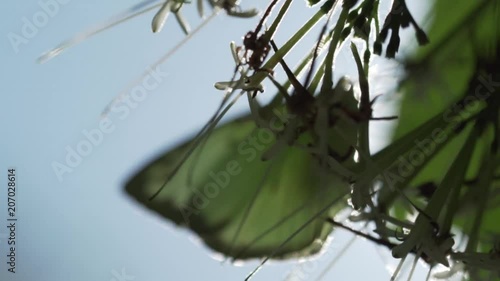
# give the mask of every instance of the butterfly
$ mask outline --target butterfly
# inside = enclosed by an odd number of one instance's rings
[[[308,90],[308,77],[304,86],[295,78],[282,58],[280,62],[295,88],[291,96],[281,87],[281,97],[261,108],[254,104],[255,100],[249,96],[252,112],[209,131],[209,137],[202,140],[197,136],[168,151],[144,167],[127,181],[124,191],[141,204],[178,225],[190,228],[212,249],[234,259],[244,259],[265,257],[282,258],[309,256],[320,251],[333,226],[326,220],[347,206],[346,196],[350,193],[349,169],[342,167],[354,164],[354,152],[352,144],[356,143],[357,127],[346,114],[346,110],[357,111],[358,102],[354,97],[353,86],[347,78],[340,79],[336,87],[329,90],[329,94],[314,96]],[[331,172],[337,169],[341,172]]]
[[[330,219],[346,207],[355,168],[354,153],[358,143],[359,125],[372,119],[371,111],[360,111],[358,101],[354,96],[353,85],[348,78],[344,77],[337,81],[336,86],[332,88],[322,86],[318,94],[313,94],[328,63],[322,62],[316,71],[314,67],[321,44],[328,42],[324,37],[340,39],[341,26],[328,33],[326,23],[313,53],[310,70],[303,85],[299,82],[282,58],[273,57],[283,68],[293,88],[291,94],[273,78],[271,71],[256,70],[257,75],[265,72],[279,90],[279,94],[267,106],[261,107],[249,92],[250,113],[213,129],[205,130],[213,122],[206,125],[201,133],[168,151],[149,163],[129,178],[125,186],[126,193],[147,208],[178,225],[191,229],[212,249],[233,259],[303,257],[319,253],[333,227]],[[353,46],[357,66],[363,68],[357,49]],[[269,40],[276,53],[280,52],[273,40]],[[239,88],[232,81],[224,85]],[[362,68],[358,74],[366,79]],[[346,11],[351,7],[342,7]]]
[[[298,117],[290,114],[283,104],[272,104],[259,110],[259,122],[250,114],[243,116],[214,129],[206,140],[192,151],[187,159],[183,160],[196,142],[196,138],[191,139],[164,154],[150,163],[128,180],[125,189],[128,194],[150,209],[175,223],[189,228],[198,234],[210,248],[234,259],[258,258],[271,255],[275,258],[307,256],[319,252],[333,226],[324,219],[331,217],[346,206],[346,196],[349,192],[349,182],[343,176],[325,171],[319,162],[320,152],[312,152],[309,144],[315,140],[309,130],[294,136],[296,132],[306,129],[295,121]],[[329,137],[333,144],[329,153],[343,155],[342,164],[352,162],[352,150],[347,141],[342,142],[343,136],[332,131]],[[348,122],[339,120],[335,127],[349,130]],[[337,91],[345,90],[344,81]],[[174,175],[166,182],[167,176],[174,171]],[[356,105],[354,97],[350,96],[352,101]],[[287,141],[294,141],[290,146]]]

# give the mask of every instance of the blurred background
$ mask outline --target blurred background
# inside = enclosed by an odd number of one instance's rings
[[[221,13],[165,63],[159,66],[159,83],[139,101],[127,105],[128,110],[110,113],[103,125],[102,112],[111,100],[141,75],[159,58],[183,39],[184,35],[173,17],[169,18],[162,32],[154,35],[150,27],[153,11],[114,27],[70,49],[47,63],[37,64],[38,57],[64,40],[106,21],[114,15],[135,5],[139,1],[55,0],[6,1],[0,13],[1,84],[0,123],[1,137],[0,178],[0,280],[99,280],[103,281],[148,280],[242,280],[258,263],[254,261],[236,265],[222,262],[189,231],[179,228],[147,211],[124,194],[123,185],[133,173],[152,158],[195,134],[217,108],[223,93],[214,89],[213,83],[231,79],[234,66],[228,43],[233,40],[240,44],[242,36],[255,27],[260,17],[249,19],[232,18]],[[323,280],[388,280],[396,263],[386,250],[358,238],[354,244],[339,260]],[[351,238],[351,234],[340,230],[335,232],[323,255],[304,261],[269,262],[253,280],[315,280]],[[378,79],[377,93],[390,92],[374,110],[389,116],[397,102],[397,94],[389,94],[395,87],[394,78],[401,75],[400,66],[380,60],[374,62],[374,79]],[[16,273],[8,273],[7,171],[15,167],[17,176],[16,203]],[[275,39],[278,44],[283,44],[318,8],[306,8],[305,1],[295,1]],[[292,67],[311,46],[318,35],[319,29],[314,30],[306,43],[302,43],[286,59]],[[356,80],[354,64],[349,54],[342,54],[338,58],[336,75],[350,74]],[[390,137],[390,123],[372,129],[375,146],[380,148]],[[196,13],[195,4],[184,8],[184,13],[194,29],[201,21]],[[245,100],[241,100],[228,114],[226,121],[245,112],[248,107]],[[270,1],[243,1],[242,9],[258,8],[262,11]],[[101,137],[88,147],[89,137],[103,126],[107,128]],[[418,5],[410,9],[421,20],[425,11],[423,2]],[[426,272],[421,265],[413,280],[424,280]],[[262,99],[274,95],[275,89],[267,84]],[[43,9],[49,2],[58,4],[50,15]],[[411,51],[412,40],[403,40],[402,50]],[[70,155],[79,148],[87,154],[78,159]],[[381,11],[384,19],[388,8],[387,2]],[[276,74],[279,80],[285,78],[281,71]],[[71,158],[72,167],[67,165],[67,157]]]

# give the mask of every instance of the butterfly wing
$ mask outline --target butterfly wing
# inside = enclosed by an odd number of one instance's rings
[[[241,259],[264,257],[273,253],[273,258],[283,258],[293,256],[305,256],[318,252],[332,227],[324,220],[345,205],[345,200],[341,200],[349,191],[348,184],[333,175],[320,174],[316,159],[308,152],[292,146],[283,149],[272,159],[265,162],[261,160],[261,154],[275,142],[273,133],[268,129],[257,128],[252,119],[247,116],[228,123],[214,130],[204,145],[197,148],[163,190],[153,200],[149,199],[163,184],[167,176],[179,162],[192,144],[191,140],[166,153],[146,166],[129,180],[125,188],[127,193],[139,202],[160,215],[177,224],[190,228],[212,249],[231,257]],[[299,230],[296,236],[290,236]]]

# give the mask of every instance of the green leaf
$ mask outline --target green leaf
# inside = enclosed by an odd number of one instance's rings
[[[464,235],[468,238],[466,250],[454,248],[453,259],[467,261],[466,269],[473,281],[475,276],[489,276],[482,270],[490,270],[500,261],[496,245],[500,236],[500,227],[498,223],[499,205],[493,194],[499,193],[498,174],[498,139],[500,135],[498,128],[500,105],[499,93],[500,89],[500,48],[498,42],[500,38],[500,1],[455,1],[441,0],[434,3],[434,21],[429,33],[430,44],[419,49],[416,55],[407,64],[407,77],[400,88],[404,94],[398,126],[394,138],[399,140],[438,114],[443,122],[434,128],[439,131],[446,127],[454,128],[457,135],[436,154],[427,153],[431,150],[436,150],[438,146],[432,133],[415,139],[412,150],[423,157],[419,164],[412,163],[414,172],[401,187],[412,201],[416,202],[425,212],[418,217],[431,216],[438,227],[435,237],[443,237],[451,233]],[[402,203],[409,199],[397,196],[399,200],[393,202],[391,213],[396,213],[401,218],[407,218],[410,214]],[[424,200],[418,188],[430,184],[436,187]],[[389,190],[383,190],[384,205],[390,204]],[[497,276],[488,280],[500,280]],[[490,252],[488,260],[483,259]],[[416,231],[422,227],[415,226]]]
[[[307,0],[307,2],[309,6],[313,6],[319,3],[321,0]]]

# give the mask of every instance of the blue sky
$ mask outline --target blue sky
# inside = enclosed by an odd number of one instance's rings
[[[5,174],[0,182],[0,280],[137,280],[242,280],[256,266],[255,261],[239,266],[221,264],[193,233],[178,228],[138,206],[122,192],[124,181],[137,169],[160,152],[179,143],[195,133],[213,113],[223,95],[212,87],[214,82],[229,79],[235,66],[228,48],[231,40],[238,40],[257,23],[257,19],[234,19],[221,14],[160,67],[156,86],[139,101],[128,107],[128,112],[110,113],[105,125],[100,116],[106,105],[154,62],[184,37],[173,17],[169,19],[163,31],[152,35],[150,24],[154,11],[133,19],[76,46],[45,64],[36,64],[37,57],[62,41],[107,19],[138,3],[132,0],[115,1],[73,0],[58,1],[58,10],[43,21],[41,1],[8,1],[1,12],[0,45],[2,88],[0,108],[0,124],[2,128],[0,172]],[[388,280],[389,253],[380,255],[372,244],[360,239],[340,260],[325,280]],[[351,236],[338,230],[331,242],[331,249],[322,257],[310,262],[270,262],[253,280],[283,280],[293,270],[299,270],[306,280],[313,280]],[[6,176],[8,168],[15,168],[17,176],[16,203],[16,274],[7,271],[7,237]],[[316,9],[304,9],[305,1],[294,1],[285,25],[280,30],[275,41],[283,43]],[[54,163],[64,163],[71,151],[79,149],[88,154],[74,161],[74,167],[59,174],[54,171]],[[200,23],[193,5],[185,9],[187,17],[193,27]],[[268,1],[242,1],[243,8],[257,7],[263,9]],[[243,100],[230,112],[228,119],[247,110],[247,105]],[[37,20],[43,22],[27,35],[23,35],[23,25]],[[97,129],[103,132],[90,147],[82,145]],[[289,56],[290,61],[296,61],[309,46],[305,44]],[[25,36],[21,43],[12,44],[13,34]],[[387,135],[387,129],[380,129],[378,139]],[[353,72],[352,65],[345,72]],[[341,61],[349,58],[339,56]]]

